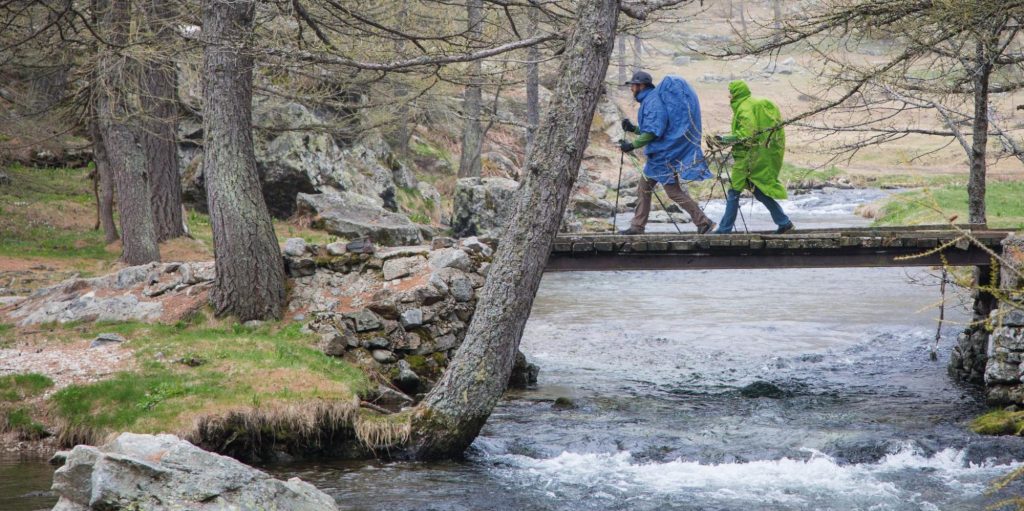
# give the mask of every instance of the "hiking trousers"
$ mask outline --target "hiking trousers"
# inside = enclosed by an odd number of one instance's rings
[[[704,214],[697,203],[690,195],[686,189],[677,182],[662,185],[669,198],[687,212],[698,230],[712,225],[712,221]],[[657,183],[654,179],[641,178],[638,184],[637,193],[638,199],[631,225],[635,230],[644,231],[651,209],[652,194]]]

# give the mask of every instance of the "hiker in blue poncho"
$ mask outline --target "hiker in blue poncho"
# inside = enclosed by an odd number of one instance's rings
[[[660,183],[670,198],[689,214],[699,234],[705,234],[716,226],[702,211],[683,185],[688,182],[705,180],[712,177],[701,147],[701,119],[699,103],[695,92],[683,78],[667,75],[656,88],[651,75],[639,70],[626,85],[630,85],[634,97],[641,104],[638,115],[639,127],[626,118],[621,121],[625,132],[638,134],[632,142],[621,140],[620,149],[625,153],[644,146],[647,159],[637,190],[638,200],[631,226],[619,234],[643,234],[651,208],[651,196],[656,185]]]

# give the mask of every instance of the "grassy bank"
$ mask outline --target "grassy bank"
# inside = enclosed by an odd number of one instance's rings
[[[35,168],[14,165],[0,168],[10,179],[10,185],[0,185],[0,258],[31,260],[32,264],[20,265],[26,268],[5,268],[0,260],[0,272],[15,269],[24,270],[40,263],[48,264],[48,270],[64,269],[88,276],[107,272],[120,256],[120,244],[106,245],[101,231],[96,229],[96,207],[92,181],[88,176],[90,168]],[[161,253],[164,260],[199,260],[212,258],[212,231],[208,215],[190,210],[186,222],[194,239],[172,240],[161,245]],[[327,233],[309,228],[300,221],[275,220],[274,225],[279,239],[301,237],[312,243],[327,243],[336,239]]]
[[[947,186],[931,189],[917,190],[894,195],[881,204],[878,215],[875,220],[875,225],[906,225],[939,224],[947,222],[951,216],[957,215],[959,222],[967,223],[967,192],[965,186]],[[986,204],[988,226],[995,228],[1024,229],[1024,182],[990,182],[987,189]]]
[[[268,324],[253,328],[208,320],[204,314],[198,314],[193,321],[167,325],[150,325],[138,323],[101,324],[75,330],[80,337],[90,338],[100,332],[119,333],[129,340],[123,346],[133,351],[134,359],[130,367],[108,379],[92,383],[68,386],[53,394],[45,404],[60,444],[94,443],[115,432],[126,431],[145,433],[170,432],[196,439],[201,428],[209,430],[216,421],[232,416],[249,418],[248,427],[276,429],[265,433],[281,436],[296,435],[315,426],[303,420],[316,420],[310,410],[342,410],[351,415],[358,409],[358,397],[371,387],[364,373],[349,363],[323,354],[316,346],[316,336],[301,332],[298,324]]]

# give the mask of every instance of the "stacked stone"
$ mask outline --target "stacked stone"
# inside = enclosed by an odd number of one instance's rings
[[[1024,341],[1024,280],[1020,276],[1020,272],[1024,271],[1024,237],[1012,236],[1003,241],[1004,248],[1003,256],[1013,268],[1004,268],[1001,272],[1000,294],[1004,295],[999,307],[993,312],[991,321],[994,326],[988,343],[988,360],[984,375],[988,401],[992,404],[1002,405],[1011,404],[1024,404]]]
[[[310,319],[307,327],[321,335],[320,347],[326,354],[345,358],[365,368],[385,376],[404,393],[413,396],[427,391],[441,374],[463,339],[477,302],[477,291],[483,286],[493,251],[490,245],[475,237],[458,240],[440,237],[434,238],[430,246],[397,247],[378,250],[364,243],[333,243],[324,247],[307,244],[299,239],[288,239],[284,250],[287,270],[292,277],[290,311],[296,319]],[[526,364],[524,359],[514,381],[528,384],[536,381],[536,368]]]

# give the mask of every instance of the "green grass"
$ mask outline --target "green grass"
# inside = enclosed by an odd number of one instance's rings
[[[129,339],[127,346],[134,350],[137,369],[120,373],[108,380],[63,388],[51,398],[52,409],[67,431],[95,436],[115,431],[130,430],[136,432],[183,432],[192,427],[197,417],[248,408],[295,404],[325,400],[347,400],[371,388],[362,371],[348,363],[323,354],[316,346],[316,336],[300,332],[301,324],[270,324],[251,329],[238,324],[208,325],[201,319],[171,325],[148,325],[136,323],[100,323],[82,336],[89,337],[99,332],[117,332]]]
[[[406,213],[413,222],[421,224],[429,224],[434,220],[441,220],[432,218],[436,215],[437,206],[433,200],[424,197],[418,189],[411,188],[397,187],[396,200],[401,210]]]
[[[45,375],[34,373],[26,373],[3,376],[0,376],[0,405],[4,402],[19,402],[24,400],[41,394],[48,388],[53,386],[53,381]]]
[[[11,178],[12,184],[0,187],[0,255],[16,257],[42,257],[66,259],[113,261],[117,254],[106,251],[102,232],[91,228],[95,213],[91,181],[86,177],[90,169],[42,168],[38,169],[15,165],[2,169]]]
[[[16,432],[21,440],[35,440],[49,436],[45,426],[33,418],[33,408],[25,405],[25,401],[39,396],[47,389],[53,386],[53,381],[45,375],[34,373],[24,373],[4,376],[0,377],[0,432]]]
[[[410,148],[413,154],[417,156],[445,160],[451,163],[452,161],[452,156],[448,151],[443,148],[435,146],[427,142],[420,140],[414,140],[410,142]]]
[[[940,188],[914,191],[897,194],[886,200],[874,225],[913,225],[946,223],[951,216],[957,215],[959,223],[966,223],[968,219],[967,210],[967,192],[965,186],[948,186]],[[986,213],[989,227],[996,228],[1024,229],[1024,182],[988,182],[986,198]]]

